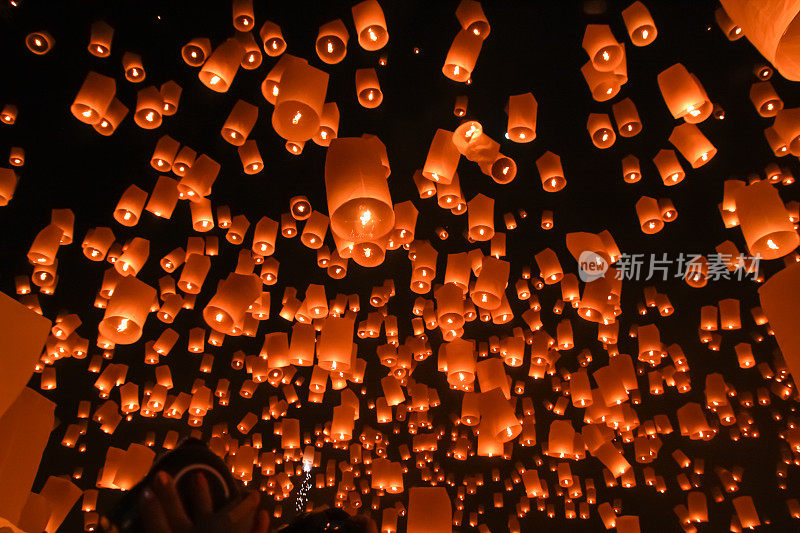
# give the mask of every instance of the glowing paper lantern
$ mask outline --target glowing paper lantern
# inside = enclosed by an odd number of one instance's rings
[[[657,36],[657,30],[652,17],[648,9],[641,2],[637,0],[621,12],[625,25],[632,43],[636,46],[645,46],[653,42]]]
[[[117,344],[131,344],[137,341],[141,336],[143,327],[152,305],[156,298],[156,290],[132,276],[122,278],[117,282],[102,319],[98,326],[99,333]]]
[[[261,28],[259,33],[262,40],[265,52],[271,57],[276,57],[282,54],[285,50],[287,46],[282,34],[280,27],[276,24],[270,21],[265,21]]]
[[[159,90],[155,87],[151,86],[138,91],[136,109],[134,113],[134,120],[137,125],[145,129],[153,129],[159,127],[162,121],[163,102],[163,98]]]
[[[776,189],[768,181],[760,181],[738,189],[735,194],[736,213],[740,223],[750,253],[766,259],[775,259],[785,256],[797,247],[800,242],[800,237],[789,219],[788,213]]]
[[[114,31],[112,27],[103,21],[95,21],[92,25],[88,49],[91,54],[102,58],[110,56],[111,45]]]
[[[272,118],[272,125],[280,136],[290,141],[305,141],[312,138],[318,132],[326,94],[329,74],[310,66],[304,62],[295,60],[288,62],[280,75],[279,88]]]
[[[114,212],[114,217],[120,224],[130,227],[135,226],[138,222],[147,200],[148,193],[132,184],[125,191],[119,201]]]
[[[366,0],[353,6],[352,11],[353,18],[358,38],[359,45],[364,49],[368,51],[374,51],[383,48],[388,42],[389,37],[384,14],[377,0]]]
[[[221,167],[218,163],[207,156],[203,154],[196,159],[179,182],[177,187],[180,194],[195,202],[209,195],[211,191],[211,187],[216,179]]]
[[[206,59],[211,54],[211,47],[210,40],[206,38],[197,38],[192,40],[181,48],[181,54],[184,61],[190,66],[195,67],[199,67],[204,64]]]
[[[597,148],[604,149],[613,145],[616,139],[609,117],[605,114],[593,113],[589,115],[587,122],[587,129],[593,143]]]
[[[107,111],[115,95],[116,88],[116,84],[113,78],[106,77],[95,72],[89,72],[71,106],[70,110],[75,117],[82,122],[92,125],[96,124],[100,121]]]
[[[612,109],[618,131],[622,137],[631,137],[636,135],[642,130],[642,125],[634,103],[629,97],[613,105]]]
[[[95,130],[102,135],[107,136],[113,134],[116,129],[130,110],[116,98],[114,98],[103,115],[97,123],[92,125]]]
[[[477,194],[468,204],[468,231],[470,238],[476,241],[486,241],[492,239],[495,233],[494,226],[494,200],[482,194]]]
[[[47,31],[39,31],[37,32],[32,32],[26,36],[25,41],[27,48],[36,55],[43,55],[49,52],[55,42],[53,38]]]
[[[664,184],[664,185],[671,186],[681,182],[685,178],[685,173],[680,164],[674,151],[663,149],[652,159],[657,168]],[[706,145],[697,145],[702,149]],[[698,158],[702,164],[702,158]],[[693,158],[690,162],[694,164]]]
[[[254,26],[254,19],[253,4],[252,0],[234,0],[232,3],[232,14],[234,27],[237,31],[244,32],[250,31]]]
[[[438,129],[435,134],[428,153],[422,173],[424,177],[434,182],[444,184],[450,184],[453,180],[456,173],[456,169],[460,158],[460,154],[457,148],[453,143],[453,133],[446,130]]]
[[[363,69],[357,69],[355,73],[355,82],[357,97],[359,102],[363,107],[371,109],[378,107],[382,102],[383,96],[375,68],[365,68]]]
[[[489,35],[491,29],[488,21],[484,13],[480,2],[473,0],[461,0],[456,10],[456,16],[463,30],[471,33],[477,37],[484,39]]]
[[[742,32],[767,60],[786,78],[793,81],[800,81],[800,63],[797,59],[793,49],[797,46],[796,26],[798,22],[797,16],[800,11],[800,5],[794,2],[784,2],[773,0],[755,3],[742,0],[725,0],[721,2],[724,10],[733,22],[741,28]]]
[[[624,52],[621,45],[616,41],[608,25],[591,24],[587,25],[583,39],[582,45],[588,54],[595,69],[602,72],[612,71],[624,58]]]
[[[531,92],[519,95],[513,95],[509,97],[508,106],[508,119],[507,134],[509,139],[515,142],[521,143],[530,142],[536,138],[536,122],[538,105]],[[466,1],[472,0],[463,0],[462,4]]]
[[[544,190],[548,192],[557,192],[566,186],[566,181],[561,163],[560,156],[548,151],[535,161],[538,169]]]
[[[469,80],[481,49],[483,42],[483,38],[474,34],[474,32],[468,31],[462,29],[456,36],[449,49],[442,70],[443,74],[448,78],[454,81],[461,82],[465,82]]]
[[[327,153],[325,167],[325,180],[332,232],[341,238],[357,243],[364,242],[373,242],[387,235],[392,230],[395,221],[390,194],[380,161],[366,147],[364,138],[337,138],[332,141]]]
[[[717,150],[695,125],[686,123],[675,127],[670,135],[669,140],[691,164],[692,168],[697,168],[705,164],[716,155]]]
[[[346,27],[341,19],[337,19],[321,26],[316,41],[316,50],[319,57],[322,61],[328,64],[337,64],[343,60],[347,52],[347,44],[349,37]]]
[[[674,118],[682,118],[688,123],[698,123],[704,121],[711,114],[713,107],[700,83],[682,64],[678,63],[658,74],[657,80],[661,93],[670,112]]]
[[[216,48],[204,63],[199,73],[199,78],[204,85],[217,92],[225,92],[230,88],[244,55],[244,50],[240,42],[235,38],[229,38]]]
[[[778,95],[769,81],[754,82],[750,90],[750,98],[760,116],[765,117],[772,117],[782,110],[784,106],[782,99]]]
[[[261,296],[261,282],[259,278],[252,274],[247,275],[243,274],[231,273],[227,278],[221,281],[215,294],[203,310],[203,316],[206,323],[214,330],[223,333],[230,333],[235,325],[241,322],[250,305]]]
[[[222,128],[222,137],[227,141],[235,146],[243,146],[257,119],[258,113],[258,108],[242,100],[238,100],[231,112]]]

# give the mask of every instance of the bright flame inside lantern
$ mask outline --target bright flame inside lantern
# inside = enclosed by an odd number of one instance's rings
[[[213,85],[217,84],[220,80],[221,79],[219,76],[215,75],[209,80],[209,82],[212,86]]]
[[[368,224],[372,221],[372,214],[370,210],[362,206],[360,209],[359,220],[362,226],[366,226]]]
[[[122,332],[126,330],[128,326],[129,320],[128,318],[123,318],[120,322],[116,329],[118,333],[119,332]]]
[[[768,239],[766,242],[767,246],[771,249],[775,250],[779,249],[779,247],[772,239]]]
[[[301,118],[302,118],[302,114],[299,110],[293,117],[292,120],[292,124],[294,125],[298,124]]]

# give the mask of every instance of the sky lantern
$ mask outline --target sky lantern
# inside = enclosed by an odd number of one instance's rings
[[[800,242],[800,237],[790,221],[784,205],[777,190],[769,182],[760,181],[737,190],[735,198],[736,212],[749,249],[752,254],[758,254],[765,259],[773,259],[782,257],[797,247]]]
[[[478,58],[484,40],[473,32],[462,29],[456,36],[453,41],[447,54],[442,71],[445,76],[450,79],[457,82],[465,82],[469,80]]]
[[[323,62],[330,64],[335,64],[341,62],[344,58],[347,52],[347,44],[349,37],[346,27],[341,19],[337,19],[321,26],[316,41],[316,50],[319,57]]]
[[[238,99],[231,112],[223,125],[221,134],[224,139],[235,146],[240,147],[244,145],[250,132],[254,126],[258,115],[258,107]]]
[[[519,95],[513,95],[509,97],[508,106],[508,120],[507,135],[512,141],[523,143],[530,142],[536,138],[536,121],[538,105],[531,92]]]
[[[202,66],[211,52],[211,46],[209,38],[194,38],[182,47],[181,52],[182,58],[189,66],[196,67]]]
[[[652,43],[657,36],[657,29],[650,13],[646,6],[641,2],[637,0],[621,12],[627,31],[632,43],[636,46],[646,46]]]
[[[26,45],[30,51],[37,55],[43,55],[49,52],[54,44],[54,39],[47,31],[40,31],[38,32],[33,32],[27,35],[25,39]]]
[[[582,44],[584,49],[588,54],[595,69],[601,72],[607,72],[612,70],[624,59],[624,52],[621,45],[616,41],[608,25],[591,24],[586,27]]]
[[[230,87],[242,60],[244,54],[244,50],[240,42],[235,38],[229,38],[221,44],[209,55],[207,60],[203,64],[199,73],[199,77],[202,83],[214,91],[219,92],[226,92]]]
[[[352,12],[353,18],[358,38],[359,45],[365,50],[370,51],[375,51],[381,49],[388,43],[389,37],[386,23],[383,11],[377,0],[366,0],[352,6]]]
[[[182,88],[176,83],[170,80],[170,81],[164,83],[160,88],[163,103],[162,116],[172,116],[177,112],[178,106],[182,92]]]
[[[561,158],[557,155],[548,151],[535,161],[538,169],[544,190],[548,192],[557,192],[566,186],[566,181],[561,163]]]
[[[742,0],[726,0],[721,3],[724,11],[735,25],[740,28],[742,33],[785,78],[794,81],[800,80],[800,72],[798,64],[791,51],[796,44],[796,38],[794,34],[797,14],[800,9],[795,5],[771,0],[758,5],[751,5]]]
[[[94,72],[89,72],[71,106],[71,113],[82,122],[92,125],[97,124],[102,118],[107,111],[114,98],[116,88],[116,84],[113,78],[107,77]]]
[[[287,64],[280,75],[280,89],[275,102],[275,109],[272,116],[272,124],[278,134],[290,141],[305,141],[312,138],[318,131],[328,83],[328,74],[305,63],[298,61],[292,61]]]
[[[439,128],[434,135],[422,173],[425,178],[437,183],[448,184],[453,181],[460,156],[458,149],[452,140],[453,133]]]
[[[99,20],[92,23],[88,49],[91,54],[101,58],[109,57],[111,51],[111,47],[114,30],[112,26],[101,20]]]
[[[629,97],[614,104],[612,107],[614,117],[620,136],[625,137],[632,137],[641,132],[642,126],[638,112],[633,102]]]
[[[681,64],[677,63],[658,74],[657,80],[661,93],[670,112],[674,118],[682,118],[688,123],[692,124],[701,122],[710,116],[713,107],[698,79],[693,75]]]
[[[381,91],[377,73],[374,68],[367,68],[365,69],[357,69],[355,75],[355,83],[358,102],[363,106],[370,109],[378,107],[382,103],[383,95]]]
[[[325,179],[328,201],[328,210],[331,214],[331,230],[341,237],[356,242],[373,241],[385,236],[394,226],[394,214],[388,187],[379,160],[365,149],[365,141],[361,138],[338,138],[333,140],[327,154],[325,166]]]
[[[137,341],[141,336],[143,327],[152,303],[156,296],[156,290],[132,276],[127,276],[118,281],[111,297],[103,319],[98,327],[101,334],[118,344],[131,344]]]
[[[691,124],[682,124],[674,128],[669,140],[691,164],[692,168],[697,168],[705,164],[716,155],[717,150],[695,125]]]

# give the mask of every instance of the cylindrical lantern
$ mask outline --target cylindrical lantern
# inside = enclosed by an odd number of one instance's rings
[[[316,50],[319,57],[322,61],[328,64],[337,64],[343,60],[347,51],[347,44],[349,37],[346,27],[341,19],[337,19],[321,26],[316,41]]]
[[[353,6],[352,11],[353,18],[358,38],[359,45],[364,49],[368,51],[374,51],[383,48],[388,42],[389,36],[383,11],[377,0],[366,0]]]

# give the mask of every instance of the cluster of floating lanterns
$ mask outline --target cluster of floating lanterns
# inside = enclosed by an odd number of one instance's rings
[[[0,488],[0,517],[24,530],[55,530],[80,496],[86,531],[98,526],[97,498],[103,490],[128,490],[146,474],[159,450],[175,448],[181,436],[201,437],[229,466],[235,478],[274,499],[273,515],[280,520],[284,501],[302,484],[302,509],[328,504],[354,512],[378,512],[381,532],[439,532],[470,526],[487,532],[486,507],[507,509],[507,529],[518,533],[533,512],[570,519],[599,518],[604,528],[638,533],[639,517],[625,511],[624,498],[609,498],[603,487],[638,488],[655,498],[668,491],[685,493],[673,511],[685,532],[709,520],[709,506],[729,509],[731,532],[759,526],[758,495],[739,493],[743,466],[717,464],[707,473],[705,458],[681,451],[681,441],[760,438],[750,409],[799,400],[789,374],[800,375],[800,337],[795,323],[800,277],[799,202],[784,203],[778,190],[795,182],[788,169],[770,162],[763,178],[725,181],[719,211],[726,228],[740,228],[748,255],[784,264],[769,280],[757,272],[761,306],[750,309],[752,341],[723,346],[725,333],[745,328],[741,300],[730,297],[700,308],[699,339],[711,351],[725,350],[744,372],[759,372],[765,383],[754,390],[736,390],[723,374],[691,375],[689,347],[663,340],[658,321],[675,313],[668,295],[649,285],[625,331],[621,329],[623,281],[616,275],[622,254],[611,232],[566,234],[571,260],[548,248],[534,254],[535,268],[506,261],[506,241],[528,211],[497,213],[494,199],[482,193],[465,199],[456,168],[473,163],[498,185],[514,182],[518,166],[467,112],[467,96],[458,96],[452,113],[463,120],[453,131],[437,128],[413,178],[421,202],[435,198],[439,208],[466,217],[465,251],[440,256],[436,242],[416,238],[418,201],[392,202],[388,149],[376,135],[338,138],[340,115],[335,102],[326,102],[329,75],[323,67],[343,61],[351,45],[348,25],[340,18],[319,27],[314,46],[322,66],[289,54],[279,25],[267,20],[257,27],[252,0],[233,0],[233,36],[218,43],[199,37],[174,50],[199,75],[196,90],[229,91],[240,69],[255,69],[275,57],[260,87],[265,102],[234,101],[219,135],[237,150],[243,174],[258,174],[265,166],[252,130],[271,104],[271,124],[290,153],[300,157],[308,140],[327,150],[323,172],[327,206],[313,206],[305,196],[289,198],[286,213],[252,222],[233,207],[214,202],[213,187],[222,165],[165,134],[156,143],[149,163],[160,174],[150,192],[131,184],[109,213],[118,225],[92,227],[79,241],[86,261],[106,264],[103,275],[90,283],[103,319],[91,324],[84,309],[63,310],[45,320],[40,303],[59,287],[59,250],[78,241],[71,209],[56,209],[27,252],[31,270],[15,278],[17,302],[2,299],[4,328],[30,333],[17,341],[0,404],[1,426],[13,429],[18,477]],[[61,445],[85,453],[87,432],[114,434],[120,423],[161,417],[176,422],[164,435],[149,429],[143,441],[108,446],[96,480],[86,479],[79,464],[68,479],[52,475],[38,495],[29,492],[53,422],[54,404],[24,386],[33,370],[48,398],[58,391],[57,371],[69,359],[85,359],[97,378],[72,417],[57,425]],[[668,112],[678,122],[651,163],[666,187],[676,186],[718,154],[701,125],[710,117],[723,118],[696,75],[679,62],[662,70],[656,80]],[[119,100],[116,78],[89,71],[70,107],[75,118],[104,136],[113,135],[129,114],[140,129],[156,129],[179,111],[182,87],[172,81],[141,87],[134,103]],[[715,18],[728,40],[746,36],[785,79],[800,80],[800,65],[792,56],[794,10],[777,1],[723,0]],[[380,268],[389,253],[408,255],[411,285],[396,287],[393,276],[364,294],[335,294],[323,284],[279,288],[279,238],[300,240],[332,280],[346,277],[350,260],[363,267]],[[628,81],[627,51],[609,25],[589,24],[581,43],[589,59],[581,70],[592,99],[601,103],[615,99]],[[759,65],[749,95],[756,113],[772,121],[763,133],[776,158],[800,155],[800,109],[787,109],[770,82],[772,67]],[[468,84],[491,27],[479,2],[462,0],[455,12],[460,27],[443,59],[442,74],[456,83]],[[585,121],[590,142],[600,151],[644,131],[632,98],[624,97]],[[361,49],[379,52],[389,41],[388,23],[377,0],[366,0],[352,6],[352,23]],[[146,215],[169,220],[180,201],[190,205],[192,236],[184,243],[164,243],[157,235],[125,237]],[[523,144],[536,140],[538,104],[532,92],[508,95],[506,139]],[[787,469],[800,463],[800,418],[781,407],[771,407],[780,440],[779,489],[785,489]],[[679,216],[671,199],[642,196],[632,207],[644,235],[658,233]],[[658,38],[657,26],[645,5],[636,0],[620,14],[632,46],[645,47]],[[355,99],[367,110],[380,107],[384,97],[376,68],[354,71]],[[548,150],[534,162],[545,194],[568,187],[561,156]],[[111,55],[114,29],[101,20],[91,25],[88,52],[101,59]],[[610,266],[607,275],[581,284],[574,268],[586,250]],[[673,410],[645,419],[635,408],[671,388],[677,392]],[[126,51],[121,57],[125,83],[151,82],[141,56]],[[572,328],[590,323],[609,362],[600,366]],[[184,352],[200,356],[199,375],[187,391],[173,386],[173,372],[187,372]],[[248,405],[242,419],[208,424],[205,416],[232,403]],[[12,201],[18,177],[13,167],[0,169],[0,206]],[[631,154],[621,159],[621,182],[632,184],[642,180],[641,162]],[[238,250],[237,263],[220,277],[209,276],[223,246]],[[329,422],[310,426],[301,418],[305,403],[330,406]],[[753,267],[731,240],[715,248],[730,257],[729,272]],[[56,40],[41,30],[24,38],[32,54],[48,54]],[[702,256],[684,282],[697,289],[708,283],[709,261]],[[387,306],[400,290],[412,294],[413,308],[391,315]],[[660,455],[671,454],[681,472],[674,478],[650,465]],[[538,405],[531,396],[532,383],[549,380],[553,399]],[[143,360],[115,362],[115,346],[138,345]],[[253,337],[251,353],[226,350],[228,337]],[[153,379],[139,384],[126,376],[132,365],[152,368]],[[539,295],[553,285],[561,294],[552,309],[542,308]],[[779,348],[769,360],[753,347],[774,336]],[[6,103],[0,121],[12,128],[21,110]],[[467,466],[475,456],[494,458],[490,472]],[[475,338],[469,325],[477,321],[494,327],[493,334]],[[25,150],[12,147],[9,165],[25,169]],[[147,263],[157,263],[163,272],[157,280],[141,278]],[[229,360],[235,381],[215,375],[221,359]],[[171,327],[178,315],[196,317],[188,331]],[[591,464],[602,476],[574,473],[578,460]],[[682,396],[704,381],[704,403]],[[363,385],[366,372],[381,376],[379,392]],[[335,488],[333,501],[315,500],[314,489]],[[440,401],[441,386],[459,396],[457,406]],[[542,210],[541,228],[554,229],[554,212]],[[789,496],[786,512],[800,519],[800,502]],[[251,401],[259,388],[269,390],[266,405]],[[283,320],[291,328],[264,328],[266,320]],[[631,355],[619,351],[625,335],[630,339]],[[575,357],[578,370],[570,371],[562,362]],[[378,342],[374,354],[361,343]]]

